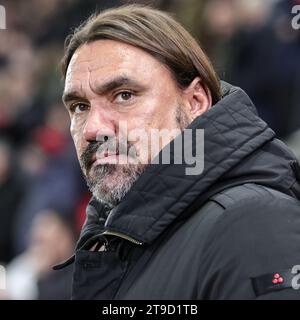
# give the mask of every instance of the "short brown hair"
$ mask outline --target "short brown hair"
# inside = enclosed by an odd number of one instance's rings
[[[198,75],[211,92],[213,103],[216,103],[221,97],[220,82],[209,60],[195,39],[176,21],[171,16],[166,13],[148,6],[143,6],[134,4],[106,10],[98,14],[94,14],[85,22],[74,31],[74,33],[68,36],[65,43],[65,52],[62,62],[62,73],[65,78],[69,63],[74,53],[81,45],[102,39],[106,39],[113,40],[129,44],[142,49],[156,58],[162,63],[168,67],[180,87],[185,89]]]

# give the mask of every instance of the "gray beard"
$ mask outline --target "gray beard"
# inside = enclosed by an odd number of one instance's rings
[[[99,165],[94,168],[91,168],[85,178],[90,191],[97,200],[112,208],[119,204],[120,202],[129,191],[135,182],[144,171],[147,165],[148,164],[105,164],[103,165]],[[182,106],[178,105],[175,116],[176,121],[179,129],[182,131],[190,124],[188,117],[184,111]],[[82,170],[84,168],[83,161],[81,161]]]
[[[124,165],[110,164],[105,164],[97,166],[93,170],[93,177],[86,178],[87,184],[94,197],[99,201],[107,205],[112,208],[116,206],[124,197],[129,191],[134,183],[139,177],[143,172],[146,166],[141,164],[139,165],[128,164]]]

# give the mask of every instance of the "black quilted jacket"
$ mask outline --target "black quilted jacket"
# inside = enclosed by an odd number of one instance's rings
[[[204,172],[199,175],[185,175],[186,165],[150,165],[118,206],[110,212],[95,200],[91,201],[87,209],[87,219],[82,231],[75,255],[75,267],[73,289],[73,299],[273,299],[300,298],[300,290],[296,290],[298,265],[300,265],[300,174],[299,165],[293,155],[282,142],[274,138],[275,134],[258,116],[250,98],[240,89],[223,83],[223,99],[196,120],[188,127],[194,130],[200,128],[205,130],[205,145]],[[104,242],[106,251],[94,252],[87,250],[96,242]]]

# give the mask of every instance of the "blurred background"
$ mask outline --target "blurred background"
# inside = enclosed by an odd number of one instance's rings
[[[90,196],[82,178],[69,132],[69,117],[61,102],[63,85],[58,64],[62,56],[65,37],[94,11],[129,3],[147,3],[170,12],[196,37],[211,59],[221,79],[243,88],[254,101],[262,118],[276,131],[278,137],[286,141],[300,159],[300,31],[292,28],[292,7],[300,4],[299,0],[170,0],[144,1],[105,0],[9,0],[0,2],[6,9],[6,30],[0,30],[0,260],[0,264],[6,266],[6,290],[0,290],[0,299],[70,299],[72,266],[60,271],[52,271],[51,267],[72,255],[77,238],[85,217],[85,209]]]

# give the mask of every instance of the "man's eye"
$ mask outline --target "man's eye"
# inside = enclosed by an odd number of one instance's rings
[[[133,93],[128,91],[124,91],[119,93],[116,95],[115,101],[117,102],[121,102],[128,101],[132,98],[133,94]]]
[[[88,108],[88,106],[82,103],[76,103],[71,106],[71,111],[74,113],[78,114],[83,112],[87,110]]]

